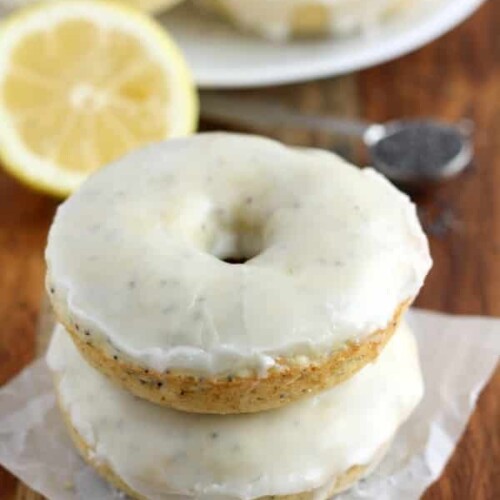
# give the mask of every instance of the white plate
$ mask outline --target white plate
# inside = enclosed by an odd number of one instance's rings
[[[286,43],[274,43],[241,33],[227,24],[198,11],[189,5],[183,5],[164,15],[161,20],[183,49],[190,63],[199,86],[206,88],[237,87],[251,87],[302,81],[323,77],[343,74],[371,66],[403,55],[435,39],[458,24],[471,14],[484,0],[414,0],[414,5],[407,12],[382,26],[374,33],[341,39],[298,41]]]

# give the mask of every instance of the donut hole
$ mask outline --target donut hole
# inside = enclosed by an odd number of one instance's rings
[[[233,257],[229,256],[229,257],[221,259],[224,262],[230,264],[243,264],[249,260],[249,258],[241,257]]]
[[[241,221],[233,224],[229,227],[223,227],[221,231],[217,233],[211,253],[216,257],[226,263],[231,264],[242,264],[259,255],[262,250],[263,242],[262,231],[260,227],[256,225],[242,224]]]
[[[216,230],[214,231],[210,253],[222,261],[229,264],[243,264],[252,259],[261,253],[264,247],[264,224],[257,218],[251,217],[248,212],[242,211],[234,211],[230,217],[224,217],[217,221]]]
[[[234,203],[223,205],[218,204],[203,196],[192,197],[174,200],[171,204],[171,208],[161,215],[161,225],[167,233],[202,252],[209,254],[228,264],[243,264],[260,254],[265,247],[264,238],[266,223],[266,218],[258,204],[252,204],[253,198],[249,197],[242,197]]]

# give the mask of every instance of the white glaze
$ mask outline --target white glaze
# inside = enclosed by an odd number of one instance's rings
[[[323,486],[354,465],[368,464],[391,438],[420,400],[423,390],[415,339],[407,327],[402,325],[375,362],[366,366],[352,378],[334,388],[279,409],[255,414],[223,416],[188,414],[157,406],[133,396],[116,386],[85,362],[62,327],[56,331],[48,353],[48,364],[56,373],[61,404],[77,431],[95,452],[95,458],[106,463],[134,490],[150,499],[165,498],[174,494],[212,500],[219,498],[250,499],[266,495],[283,495],[318,489],[317,499],[324,498],[326,490]]]
[[[330,352],[345,343],[386,327],[400,304],[416,295],[431,264],[427,242],[418,221],[413,203],[372,169],[358,170],[331,153],[317,150],[289,148],[270,140],[249,136],[219,133],[206,134],[153,146],[130,155],[92,176],[81,189],[60,207],[49,235],[46,255],[48,266],[48,287],[55,301],[63,304],[81,330],[90,330],[94,344],[113,345],[121,354],[148,368],[185,370],[197,374],[219,374],[256,370],[263,374],[279,356],[313,358]],[[242,265],[229,264],[217,258],[239,254],[257,255]]]
[[[345,36],[358,31],[368,33],[376,28],[390,11],[404,4],[409,0],[250,0],[197,0],[202,6],[211,9],[223,10],[233,20],[244,28],[256,32],[269,39],[279,41],[290,37],[294,18],[302,7],[323,7],[326,15],[325,23],[328,28],[328,32],[335,35]]]

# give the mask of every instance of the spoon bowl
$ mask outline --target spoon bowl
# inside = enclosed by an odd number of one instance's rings
[[[398,184],[418,187],[440,183],[455,176],[465,169],[470,164],[473,155],[472,134],[472,122],[464,121],[454,125],[432,120],[398,120],[382,124],[376,124],[369,126],[363,135],[364,144],[368,147],[374,168],[379,171]]]

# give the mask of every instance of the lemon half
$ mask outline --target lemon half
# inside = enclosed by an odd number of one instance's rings
[[[130,151],[149,143],[190,134],[196,129],[198,114],[197,96],[189,70],[180,51],[160,25],[135,9],[118,3],[95,0],[57,1],[26,8],[10,16],[0,28],[0,157],[5,168],[21,180],[40,190],[63,196],[72,193],[90,173]]]

